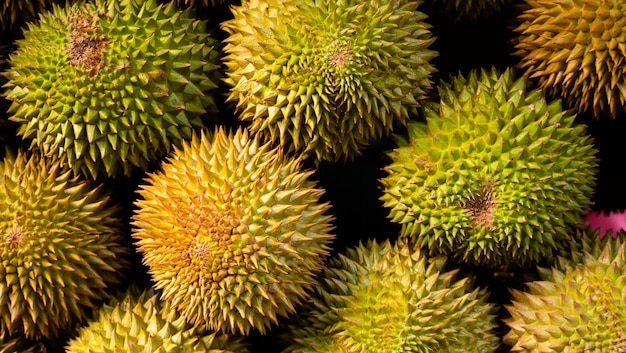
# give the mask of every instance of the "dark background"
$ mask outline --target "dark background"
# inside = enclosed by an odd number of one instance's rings
[[[399,226],[390,222],[379,198],[382,194],[378,180],[385,175],[381,168],[389,163],[385,153],[395,147],[392,138],[387,138],[373,144],[363,151],[363,155],[348,163],[322,163],[313,176],[326,191],[324,199],[332,204],[337,236],[332,253],[338,253],[369,238],[386,239],[398,236]],[[433,82],[437,83],[459,73],[467,74],[473,69],[494,67],[502,70],[517,65],[518,58],[512,57],[515,19],[520,10],[521,1],[515,1],[506,6],[501,12],[480,18],[475,21],[459,20],[452,14],[442,11],[438,4],[428,1],[418,8],[430,16],[427,22],[431,24],[435,41],[431,48],[439,52],[439,56],[432,62],[438,71],[433,77]],[[626,208],[626,189],[623,182],[622,165],[626,151],[626,120],[623,116],[607,119],[598,120],[587,114],[579,114],[577,122],[588,125],[588,133],[594,137],[600,162],[593,209],[600,211],[614,211]],[[130,221],[137,188],[144,177],[143,173],[128,177],[101,180],[113,193],[114,198],[123,205],[126,211],[125,217]],[[530,271],[515,278],[500,278],[491,273],[478,272],[477,284],[488,286],[492,293],[492,300],[497,303],[505,303],[509,300],[508,287],[521,288],[524,278],[533,278],[534,274]],[[279,326],[265,336],[253,332],[249,339],[252,352],[279,352],[283,347],[280,338],[284,326]],[[197,13],[197,17],[209,19],[216,39],[222,39],[225,35],[219,28],[219,22],[231,17],[228,7],[224,5],[214,9],[203,9]],[[16,136],[14,126],[2,124],[0,128],[0,144],[13,148],[29,146]],[[232,107],[221,103],[220,125],[238,126]],[[149,284],[149,278],[137,255],[135,269],[129,279],[145,284]],[[0,45],[12,45],[13,41],[21,37],[21,30],[6,31],[0,32]],[[66,337],[46,342],[51,351],[60,351]],[[0,121],[7,119],[6,108],[8,103],[0,98]],[[400,128],[395,132],[402,134],[404,130]]]

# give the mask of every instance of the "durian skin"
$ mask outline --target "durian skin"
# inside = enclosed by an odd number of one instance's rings
[[[443,269],[446,262],[444,257],[429,258],[422,252],[402,243],[391,244],[389,240],[379,243],[371,240],[366,244],[360,244],[345,253],[329,260],[315,293],[308,304],[309,310],[300,311],[301,322],[293,326],[286,336],[292,343],[283,353],[369,353],[392,352],[495,352],[500,341],[493,331],[496,327],[494,305],[488,302],[485,289],[473,288],[472,277],[459,277],[457,270],[447,271]]]
[[[109,201],[107,193],[100,188],[73,176],[71,171],[60,166],[58,162],[51,162],[34,154],[19,151],[15,154],[9,153],[0,164],[0,235],[1,239],[0,256],[0,331],[32,338],[56,336],[84,318],[95,305],[110,298],[109,289],[120,283],[129,264],[128,257],[130,250],[124,243],[117,206]]]
[[[504,342],[512,347],[511,352],[560,352],[564,353],[587,352],[605,353],[610,352],[623,352],[626,348],[626,269],[626,261],[625,236],[623,232],[616,237],[605,237],[600,239],[597,232],[585,230],[576,237],[582,243],[574,248],[571,254],[559,258],[552,268],[540,268],[541,280],[526,283],[525,291],[512,290],[512,304],[505,306],[511,317],[504,320],[510,330],[503,338]]]
[[[404,126],[431,88],[430,75],[436,70],[429,62],[437,53],[428,47],[434,40],[425,21],[426,15],[416,9],[422,1],[386,0],[297,1],[293,0],[253,0],[242,2],[242,6],[231,6],[233,18],[222,23],[222,29],[228,33],[225,43],[226,83],[232,88],[227,101],[235,102],[240,121],[249,122],[252,133],[260,133],[267,139],[284,147],[287,151],[302,154],[316,162],[325,161],[335,162],[349,160],[360,154],[362,148],[375,140],[388,135],[395,126]]]
[[[591,112],[595,118],[607,117],[611,118],[624,113],[626,100],[626,75],[624,69],[626,54],[626,3],[622,1],[611,1],[593,0],[589,1],[573,0],[556,1],[546,0],[526,0],[526,10],[518,17],[519,25],[515,30],[516,34],[514,55],[520,57],[519,67],[539,85],[553,95],[562,97],[568,106],[575,108],[577,112]]]
[[[598,163],[592,138],[586,134],[584,125],[574,123],[575,115],[562,109],[559,101],[547,102],[541,91],[527,88],[526,77],[516,79],[512,71],[499,72],[494,69],[471,72],[468,77],[458,76],[440,87],[440,102],[429,105],[423,110],[428,123],[416,122],[409,124],[408,138],[398,137],[398,147],[389,153],[392,162],[383,169],[389,174],[382,178],[384,207],[389,208],[389,219],[402,225],[401,233],[432,254],[450,255],[464,263],[495,268],[501,268],[531,265],[553,256],[569,239],[569,231],[584,220],[584,211],[590,207]]]
[[[221,128],[214,132],[195,137],[172,155],[163,166],[163,171],[149,176],[139,192],[142,197],[136,202],[137,210],[133,216],[134,238],[157,288],[163,291],[162,298],[194,325],[207,325],[209,329],[246,334],[253,328],[263,333],[281,316],[290,315],[316,282],[314,277],[321,269],[333,238],[332,216],[328,215],[330,204],[319,201],[323,193],[310,178],[312,171],[302,171],[301,160],[287,157],[280,148],[271,148],[270,143],[262,143],[258,136],[251,137],[245,129],[240,128],[233,133]]]
[[[141,290],[133,285],[127,292],[101,307],[94,318],[84,327],[80,329],[77,336],[68,342],[65,353],[116,353],[120,352],[135,353],[173,353],[196,352],[227,353],[248,353],[249,351],[241,338],[236,338],[221,334],[208,332],[199,328],[194,328],[181,317],[166,303],[160,301],[156,292],[151,289]]]
[[[204,126],[203,114],[217,111],[211,92],[219,79],[218,66],[219,54],[214,48],[215,42],[206,31],[206,22],[192,18],[190,10],[179,11],[173,3],[158,6],[155,0],[98,0],[93,3],[78,2],[72,5],[56,6],[24,31],[24,39],[17,41],[18,49],[10,58],[11,68],[4,74],[8,80],[5,95],[12,103],[9,110],[10,119],[21,124],[18,133],[25,139],[32,139],[32,145],[49,157],[56,158],[76,171],[92,177],[126,175],[142,170],[168,152],[182,140],[190,138],[194,129]]]

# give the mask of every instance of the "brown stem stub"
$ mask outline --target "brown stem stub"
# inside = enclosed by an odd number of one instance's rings
[[[27,236],[27,233],[24,231],[18,226],[14,226],[8,230],[5,235],[5,243],[9,246],[19,246],[24,240]]]
[[[98,17],[84,14],[73,17],[71,24],[70,45],[68,50],[69,58],[69,64],[75,66],[81,66],[87,69],[91,78],[97,74],[104,64],[104,49],[108,41],[99,32],[99,28],[96,24]]]
[[[346,61],[350,59],[351,58],[353,54],[352,50],[348,49],[343,49],[345,50],[340,50],[334,53],[330,56],[330,61],[333,66],[338,67],[343,67]]]
[[[471,217],[472,224],[483,227],[492,228],[494,217],[493,211],[495,204],[493,196],[493,183],[489,181],[482,186],[478,193],[474,194],[469,197],[468,201],[463,204],[463,208],[465,208]]]

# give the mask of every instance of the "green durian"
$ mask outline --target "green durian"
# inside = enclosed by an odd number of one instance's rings
[[[440,102],[429,104],[423,109],[428,123],[416,122],[409,124],[408,138],[398,136],[398,148],[389,153],[392,162],[383,169],[389,174],[381,179],[384,189],[383,200],[392,221],[402,225],[401,233],[432,254],[447,254],[465,263],[496,268],[531,265],[550,257],[568,240],[571,228],[584,221],[585,211],[590,207],[598,163],[592,138],[585,133],[586,126],[574,123],[575,115],[562,109],[559,101],[547,102],[542,91],[528,89],[526,77],[516,79],[510,69],[501,74],[493,69],[472,72],[466,77],[460,75],[439,87]]]
[[[4,334],[0,334],[0,353],[45,353],[48,351],[43,344],[31,342],[21,337],[10,337]]]
[[[541,280],[528,282],[524,291],[512,290],[512,304],[505,306],[511,316],[504,321],[510,329],[502,341],[512,347],[511,352],[555,352],[563,353],[596,352],[601,353],[626,351],[626,252],[623,234],[615,238],[609,236],[600,239],[597,234],[586,230],[587,234],[583,236],[584,245],[579,247],[569,258],[562,258],[551,268],[540,268]]]
[[[23,335],[29,339],[56,335],[83,319],[90,310],[101,301],[109,299],[109,288],[120,283],[124,270],[130,264],[127,258],[131,251],[129,246],[125,246],[121,231],[121,219],[117,215],[118,207],[110,202],[108,194],[99,187],[90,185],[56,162],[52,162],[37,155],[18,151],[16,155],[9,153],[0,164],[0,264],[0,332]]]
[[[594,229],[590,226],[585,224],[574,230],[571,237],[571,241],[567,242],[566,246],[559,250],[553,262],[547,265],[542,264],[541,266],[554,266],[562,268],[568,265],[580,263],[584,262],[585,254],[588,253],[598,252],[605,246],[612,246],[626,240],[626,232],[622,231],[612,232],[607,236],[600,236],[600,229]],[[619,237],[621,241],[616,243],[607,238]]]
[[[496,327],[494,306],[488,302],[487,292],[483,289],[473,288],[472,277],[460,277],[457,270],[444,271],[445,257],[428,258],[422,251],[411,248],[404,242],[393,245],[388,241],[381,243],[369,241],[366,246],[362,244],[328,261],[327,265],[309,305],[309,310],[300,312],[301,323],[292,326],[287,338],[293,342],[283,353],[376,353],[399,352],[495,352],[501,342],[494,332]]]
[[[562,97],[567,104],[580,112],[590,111],[597,117],[608,115],[612,117],[625,112],[626,94],[626,72],[624,68],[626,64],[626,5],[625,1],[583,0],[526,0],[526,9],[518,18],[520,24],[515,30],[516,34],[514,55],[521,57],[518,67],[525,70],[525,74],[536,80],[539,86],[552,95]]]
[[[53,2],[50,0],[2,0],[0,3],[0,29],[14,29],[24,24],[35,17],[35,15],[39,13]]]
[[[441,7],[444,12],[455,14],[457,20],[467,19],[472,21],[476,21],[484,17],[501,11],[504,6],[508,4],[511,0],[437,0],[433,1],[434,6]]]
[[[247,353],[248,351],[241,338],[230,337],[226,335],[209,332],[201,328],[194,328],[181,317],[166,303],[160,301],[157,294],[151,289],[140,291],[136,286],[132,286],[124,295],[103,306],[97,313],[95,318],[89,322],[87,326],[80,329],[77,336],[68,342],[65,353],[119,353],[123,352],[132,353],[175,353],[198,352],[225,353]]]
[[[135,169],[145,169],[147,165],[180,144],[181,140],[190,138],[193,130],[204,125],[202,114],[217,110],[211,92],[217,86],[219,53],[214,49],[215,42],[206,31],[207,22],[193,19],[189,10],[179,11],[174,4],[158,5],[155,0],[97,0],[93,2],[79,2],[73,5],[55,6],[52,11],[42,16],[37,24],[30,25],[16,51],[10,58],[11,67],[5,74],[8,79],[6,97],[12,101],[10,109],[11,119],[22,124],[18,133],[49,157],[56,158],[76,171],[95,177],[99,175],[114,176],[120,174],[130,175]]]
[[[220,128],[216,132],[195,137],[174,153],[163,166],[163,171],[149,176],[139,192],[142,198],[136,201],[137,210],[133,217],[135,240],[157,288],[163,291],[161,298],[195,325],[207,325],[208,329],[247,334],[252,327],[264,334],[277,317],[290,314],[316,283],[314,278],[321,269],[333,237],[329,204],[319,201],[324,192],[310,178],[312,171],[302,171],[300,158],[288,158],[281,148],[272,148],[269,143],[262,143],[258,136],[250,137],[244,128],[232,133]]]
[[[359,154],[363,147],[376,140],[389,134],[395,125],[404,126],[431,87],[430,75],[436,70],[430,63],[437,53],[429,48],[434,39],[425,20],[427,16],[417,9],[421,1],[345,0],[336,1],[252,0],[242,2],[241,6],[231,6],[233,18],[222,23],[222,29],[228,33],[225,43],[226,83],[232,87],[227,101],[235,102],[240,120],[250,123],[250,130],[283,147],[288,153],[295,152],[311,158],[316,162],[348,160]]]

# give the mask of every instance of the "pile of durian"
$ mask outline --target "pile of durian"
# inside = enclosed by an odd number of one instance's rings
[[[626,233],[615,229],[601,233],[587,223],[588,212],[604,212],[626,197],[609,175],[613,165],[624,161],[608,151],[626,132],[626,1],[540,0],[0,0],[0,352],[163,352],[393,353],[398,352],[578,352],[626,353]]]

